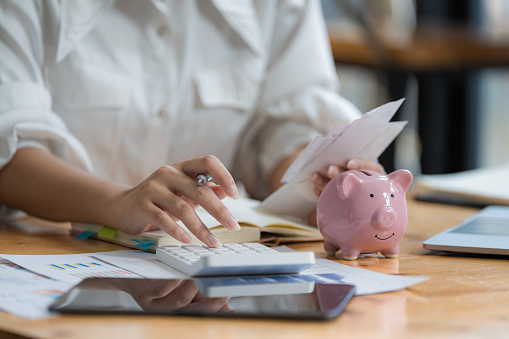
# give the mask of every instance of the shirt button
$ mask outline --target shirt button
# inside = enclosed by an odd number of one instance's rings
[[[169,114],[167,109],[163,108],[161,108],[158,113],[159,117],[163,118],[168,116]]]
[[[159,27],[157,31],[157,34],[161,37],[162,37],[166,36],[169,32],[169,27],[168,27],[164,25],[160,27]]]

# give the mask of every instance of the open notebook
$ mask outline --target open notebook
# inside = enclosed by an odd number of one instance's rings
[[[257,242],[262,240],[261,235],[264,231],[264,240],[276,243],[322,240],[322,236],[318,229],[308,224],[303,220],[280,217],[258,210],[259,201],[242,197],[237,200],[226,198],[221,200],[238,221],[241,227],[240,231],[230,231],[218,223],[210,214],[200,207],[196,209],[197,214],[204,223],[222,243],[234,243]],[[145,250],[154,251],[159,246],[177,244],[181,243],[161,230],[147,232],[137,235],[131,235],[104,225],[81,223],[72,223],[72,231],[78,238],[85,239],[90,237]],[[190,234],[193,240],[193,244],[202,244],[194,235]],[[181,228],[188,229],[179,221]]]

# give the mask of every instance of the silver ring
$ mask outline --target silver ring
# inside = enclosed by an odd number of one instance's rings
[[[205,174],[198,174],[195,180],[197,185],[201,186],[205,185],[212,180],[212,177],[209,176]]]

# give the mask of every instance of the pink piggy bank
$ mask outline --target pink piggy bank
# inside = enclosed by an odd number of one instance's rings
[[[361,253],[369,254],[381,252],[386,258],[396,258],[399,253],[399,242],[403,238],[407,225],[408,218],[406,200],[406,194],[413,180],[411,172],[407,170],[398,170],[386,175],[377,172],[365,170],[351,170],[340,174],[332,179],[326,186],[319,197],[317,209],[317,221],[319,229],[324,238],[324,249],[333,256],[340,248],[344,260],[356,260]]]

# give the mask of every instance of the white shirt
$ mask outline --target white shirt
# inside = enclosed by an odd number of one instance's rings
[[[361,114],[352,104],[337,94],[337,80],[319,0],[256,1],[246,0],[152,0],[83,0],[75,1],[39,0],[1,0],[0,5],[0,168],[6,165],[19,147],[38,147],[98,176],[134,185],[140,182],[162,165],[207,154],[215,154],[259,199],[268,193],[267,176],[281,159],[319,133],[327,132],[333,124],[350,122]]]

